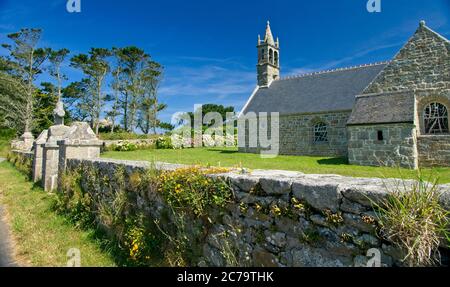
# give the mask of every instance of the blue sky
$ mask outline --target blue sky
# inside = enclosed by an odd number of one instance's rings
[[[66,0],[0,0],[0,42],[5,42],[7,34],[24,27],[35,27],[44,29],[43,46],[49,46],[55,49],[68,48],[74,54],[88,51],[92,47],[116,47],[134,45],[144,49],[165,67],[164,80],[160,89],[160,99],[170,107],[161,117],[167,121],[174,112],[192,110],[195,104],[215,103],[235,106],[237,110],[241,109],[256,85],[256,50],[257,34],[263,35],[266,21],[270,20],[273,34],[280,38],[281,49],[280,56],[283,77],[308,72],[382,61],[391,59],[417,28],[421,19],[426,20],[428,26],[450,39],[450,0],[382,0],[382,13],[368,13],[366,9],[367,0],[309,0],[246,1],[242,0],[160,0],[156,1],[130,0],[82,0],[82,13],[71,14],[66,11]],[[71,81],[78,80],[82,74],[66,66],[65,71]],[[0,48],[0,55],[6,52]]]

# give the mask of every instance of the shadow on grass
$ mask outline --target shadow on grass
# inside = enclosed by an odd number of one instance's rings
[[[237,154],[240,152],[236,150],[219,149],[209,149],[206,151],[213,152],[224,154]]]
[[[349,165],[349,162],[347,158],[337,157],[339,158],[333,158],[321,159],[317,161],[319,165]]]

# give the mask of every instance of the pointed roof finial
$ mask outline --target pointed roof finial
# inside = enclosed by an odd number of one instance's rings
[[[420,27],[422,27],[426,26],[426,24],[425,20],[421,20],[420,23]]]
[[[274,46],[275,44],[271,30],[270,25],[270,21],[267,21],[267,24],[265,37],[264,42],[266,43]]]

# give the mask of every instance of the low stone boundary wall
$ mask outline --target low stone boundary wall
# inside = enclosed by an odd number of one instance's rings
[[[29,151],[25,151],[13,150],[8,154],[8,161],[14,164],[15,167],[26,175],[31,177],[32,173],[32,165],[34,156],[33,152]]]
[[[16,150],[12,150],[11,153],[15,155],[24,159],[31,160],[33,160],[33,156],[34,156],[32,151],[24,151]]]
[[[245,174],[236,171],[224,174],[209,176],[224,179],[231,185],[234,195],[234,202],[228,205],[225,211],[211,210],[212,225],[205,231],[205,238],[201,239],[203,257],[198,258],[197,266],[223,266],[227,265],[223,249],[227,245],[220,236],[224,231],[231,235],[227,238],[236,249],[239,266],[262,266],[266,267],[281,266],[307,267],[328,266],[338,267],[353,266],[367,266],[368,257],[366,257],[368,250],[374,249],[380,252],[383,266],[401,266],[402,253],[391,244],[377,236],[377,217],[371,206],[373,202],[379,202],[388,196],[388,190],[403,182],[399,180],[391,180],[352,178],[335,175],[308,175],[297,172],[256,170]],[[98,159],[89,160],[67,159],[66,167],[69,172],[82,168],[91,168],[101,178],[107,180],[109,188],[104,189],[101,182],[93,182],[86,176],[81,177],[82,185],[96,187],[98,194],[92,198],[106,197],[105,192],[114,192],[115,171],[120,167],[126,172],[126,181],[136,172],[144,172],[150,168],[173,170],[184,166],[170,164]],[[145,213],[150,220],[159,220],[167,207],[157,192],[149,190],[132,191],[128,189],[131,206]],[[450,185],[443,185],[439,187],[444,193],[442,204],[450,210]],[[133,185],[127,181],[126,186]]]

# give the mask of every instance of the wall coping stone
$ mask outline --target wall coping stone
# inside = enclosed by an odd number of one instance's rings
[[[223,178],[227,180],[241,191],[245,193],[249,193],[259,185],[264,192],[270,196],[279,196],[292,194],[300,199],[304,200],[313,207],[320,210],[328,209],[336,213],[340,208],[343,198],[367,207],[371,207],[373,203],[381,203],[388,195],[390,190],[404,190],[404,186],[407,188],[416,182],[413,180],[404,180],[392,178],[383,179],[381,178],[364,178],[352,177],[329,174],[305,174],[300,172],[276,170],[260,170],[246,171],[246,173],[236,169],[232,170],[227,173],[208,175],[213,178]],[[110,159],[69,159],[67,161],[76,165],[86,162],[94,164],[112,165],[119,165],[129,168],[145,169],[153,167],[157,169],[169,171],[188,167],[188,165],[159,162],[152,163],[147,161],[134,161]],[[450,211],[450,184],[438,185],[439,190],[443,195],[440,203]]]

